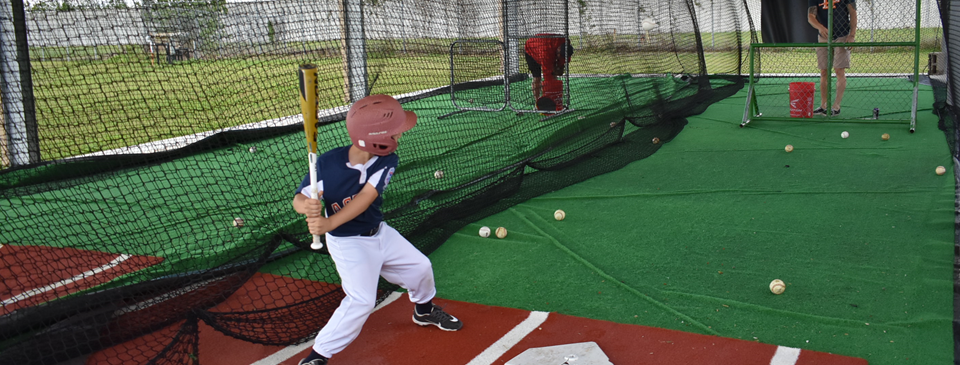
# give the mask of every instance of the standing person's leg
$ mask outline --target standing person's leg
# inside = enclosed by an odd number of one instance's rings
[[[818,110],[822,112],[826,111],[828,100],[828,95],[827,91],[830,87],[829,82],[829,77],[830,69],[820,69],[820,94],[821,104]]]
[[[342,288],[346,295],[328,322],[317,335],[312,349],[317,353],[328,358],[341,351],[358,336],[364,323],[374,309],[376,302],[376,293],[380,268],[383,260],[379,248],[379,241],[371,237],[336,237],[326,234],[328,250],[334,261],[341,280]]]
[[[827,63],[827,47],[817,47],[816,50],[817,62],[817,66],[820,71],[820,101],[821,99],[820,107],[814,110],[813,114],[818,115],[826,115],[826,112],[828,100],[829,78],[829,74],[831,71]],[[824,37],[818,37],[818,41],[822,43],[826,41]]]
[[[838,114],[841,108],[841,104],[846,86],[847,83],[845,73],[846,68],[837,68],[836,71],[837,84],[836,85],[836,93],[835,100],[832,106],[833,114]]]
[[[460,329],[463,324],[456,318],[446,313],[441,309],[433,305],[432,300],[436,294],[432,265],[428,258],[397,231],[385,223],[381,223],[381,230],[375,237],[380,238],[384,259],[380,274],[389,282],[399,285],[407,290],[410,301],[416,304],[414,322],[420,325],[435,325],[444,330],[453,331]]]
[[[532,80],[532,89],[533,95],[535,100],[539,99],[542,95],[542,83],[541,85],[542,68],[540,64],[528,53],[524,53],[526,63],[531,74]]]
[[[847,84],[846,71],[850,66],[851,63],[850,48],[843,45],[838,45],[834,50],[834,62],[833,66],[837,76],[836,94],[832,108],[832,114],[839,114],[841,104]],[[848,37],[841,37],[836,40],[837,43],[846,43]]]
[[[536,100],[540,98],[542,94],[542,85],[541,78],[537,77],[533,77],[532,80],[532,91],[534,96],[534,100]]]

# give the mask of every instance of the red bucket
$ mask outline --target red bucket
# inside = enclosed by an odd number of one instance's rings
[[[791,82],[789,85],[790,109],[790,116],[794,118],[811,118],[813,110],[815,89],[815,82]]]

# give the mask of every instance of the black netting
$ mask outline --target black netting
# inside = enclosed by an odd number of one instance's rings
[[[531,198],[620,168],[654,153],[680,133],[690,117],[743,88],[748,43],[756,38],[747,1],[712,1],[709,12],[696,1],[439,1],[327,2],[284,0],[264,2],[146,2],[139,6],[89,6],[56,9],[17,1],[3,10],[16,26],[0,27],[4,82],[3,169],[0,173],[0,278],[0,363],[51,364],[86,356],[88,363],[110,362],[162,364],[199,364],[199,332],[202,325],[254,344],[289,345],[309,340],[325,323],[343,297],[336,270],[327,252],[309,250],[310,234],[289,203],[307,167],[297,80],[298,66],[307,63],[318,65],[319,151],[349,144],[342,117],[350,102],[371,93],[393,94],[420,119],[399,145],[400,167],[384,197],[386,219],[420,249],[429,254],[462,226]],[[559,77],[563,87],[560,111],[537,110],[523,44],[539,37],[565,37],[574,51]],[[380,298],[398,288],[382,281]]]

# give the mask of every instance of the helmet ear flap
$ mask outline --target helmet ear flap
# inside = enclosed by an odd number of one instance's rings
[[[416,123],[416,115],[412,112],[403,110],[401,104],[395,99],[388,95],[372,95],[355,102],[347,113],[346,124],[347,130],[353,144],[361,150],[377,155],[386,156],[395,151],[398,146],[396,135],[412,128]]]

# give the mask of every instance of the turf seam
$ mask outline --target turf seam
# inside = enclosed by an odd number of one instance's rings
[[[710,334],[719,336],[720,334],[704,324],[687,315],[682,313],[671,307],[627,285],[611,275],[602,270],[568,248],[555,237],[549,234],[514,208],[510,208],[509,210],[535,230],[549,240],[556,247],[600,276],[608,280],[616,285],[664,310],[673,314],[690,323],[696,327]],[[548,222],[537,215],[532,215],[539,220],[542,225],[546,226]]]

